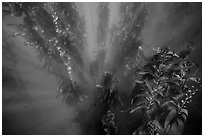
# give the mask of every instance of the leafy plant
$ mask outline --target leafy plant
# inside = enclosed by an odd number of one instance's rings
[[[63,96],[63,101],[72,106],[82,102],[88,96],[84,95],[85,87],[83,82],[90,83],[88,90],[92,90],[95,80],[102,79],[101,83],[96,85],[96,91],[100,91],[99,96],[93,104],[97,107],[89,108],[93,110],[92,114],[87,113],[89,119],[85,123],[90,123],[93,121],[94,128],[102,127],[103,134],[119,134],[119,122],[118,113],[123,113],[122,109],[118,112],[118,107],[124,106],[128,116],[141,113],[143,117],[142,124],[131,134],[181,134],[184,125],[188,117],[188,113],[187,104],[190,103],[193,96],[200,88],[200,80],[196,75],[199,66],[190,60],[189,54],[193,48],[190,46],[185,50],[177,54],[168,48],[159,49],[155,50],[155,54],[149,59],[142,60],[144,57],[141,46],[142,44],[141,33],[145,22],[145,18],[147,14],[146,5],[143,3],[121,3],[119,10],[120,21],[118,25],[114,25],[109,30],[109,3],[100,3],[98,7],[97,13],[99,17],[99,23],[97,29],[97,36],[98,51],[94,62],[85,62],[86,54],[85,48],[87,45],[85,27],[85,22],[84,18],[79,16],[74,3],[26,3],[22,2],[14,3],[8,3],[3,3],[5,11],[17,17],[23,17],[23,24],[17,25],[19,32],[11,36],[21,36],[26,40],[25,45],[34,47],[45,65],[44,65],[50,73],[55,75],[59,79],[58,96]],[[130,103],[128,107],[124,105],[120,96],[122,90],[128,93],[133,81],[135,85],[130,96]],[[143,67],[139,69],[138,66],[145,60],[148,63]],[[111,44],[109,53],[106,49],[106,44]],[[135,72],[143,78],[136,80]],[[85,112],[89,112],[89,110],[81,110],[81,115],[84,116]],[[120,89],[118,85],[125,89]],[[95,127],[95,123],[100,124]],[[103,70],[109,70],[104,73]],[[112,57],[107,59],[106,56]],[[110,39],[110,43],[106,41]]]
[[[140,81],[136,81],[137,94],[131,93],[134,95],[131,102],[131,106],[128,111],[131,113],[143,113],[146,120],[143,125],[136,130],[133,134],[181,134],[183,126],[187,119],[188,115],[188,111],[186,105],[191,102],[192,96],[199,90],[200,86],[200,79],[197,77],[195,77],[195,73],[197,72],[198,66],[192,62],[188,56],[188,51],[184,58],[181,57],[174,52],[167,48],[162,49],[158,48],[153,56],[145,66],[136,73],[142,75],[142,79]]]
[[[117,83],[118,83],[117,79],[114,78],[112,73],[106,71],[104,75],[100,85],[97,85],[97,87],[100,91],[101,92],[97,102],[98,106],[99,106],[102,108],[102,112],[101,123],[105,133],[109,135],[112,134],[110,135],[118,134],[118,128],[116,115],[116,106],[119,105],[123,104],[120,98],[119,93],[117,87]]]

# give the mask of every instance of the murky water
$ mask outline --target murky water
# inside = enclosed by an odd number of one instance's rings
[[[57,99],[57,90],[58,83],[55,77],[47,72],[47,70],[42,68],[43,62],[39,60],[39,58],[35,50],[31,47],[25,46],[23,40],[19,38],[9,38],[8,41],[12,41],[11,43],[16,47],[15,51],[17,55],[17,61],[16,68],[22,80],[26,82],[26,83],[22,85],[26,88],[18,89],[3,89],[3,126],[3,134],[58,134],[80,134],[80,130],[77,124],[72,121],[76,114],[73,108],[68,108],[67,105],[62,103],[62,98],[58,97]],[[11,31],[15,32],[15,29],[9,29],[6,27],[4,27],[5,31]]]
[[[42,68],[43,62],[39,60],[39,58],[36,52],[33,48],[24,45],[24,40],[20,38],[10,38],[6,40],[12,43],[16,49],[15,51],[17,55],[17,62],[15,68],[18,72],[22,80],[25,81],[25,88],[19,89],[15,89],[3,88],[3,112],[2,116],[3,122],[3,134],[83,134],[80,126],[74,119],[76,118],[77,112],[75,108],[69,107],[65,104],[62,103],[62,98],[57,97],[57,89],[58,83],[55,77],[47,72],[47,70]],[[193,60],[201,66],[202,62],[201,56],[202,54],[202,31],[200,5],[192,4],[187,12],[183,13],[182,18],[179,18],[175,15],[171,15],[171,10],[175,3],[170,4],[158,3],[148,3],[147,8],[149,13],[146,19],[144,27],[141,36],[144,44],[143,47],[145,55],[150,57],[153,47],[167,45],[177,51],[181,50],[189,40],[196,41],[196,48],[192,56]],[[87,40],[88,45],[85,52],[88,56],[88,58],[83,60],[92,62],[95,58],[95,53],[94,53],[98,46],[96,39],[98,20],[97,9],[98,3],[76,3],[77,9],[81,17],[84,16],[86,24]],[[114,24],[118,25],[120,20],[119,15],[119,7],[120,3],[110,3],[109,8],[110,9],[109,28]],[[7,33],[16,32],[15,27],[8,27],[7,24],[18,23],[22,22],[22,17],[21,19],[9,16],[3,18],[3,30]],[[106,45],[107,53],[106,60],[109,60],[113,54],[109,51],[113,49],[109,43],[110,37],[108,34]],[[179,45],[181,46],[174,46]]]

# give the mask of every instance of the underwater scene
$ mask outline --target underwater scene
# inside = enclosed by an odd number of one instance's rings
[[[202,8],[202,2],[95,2],[2,2],[2,135],[9,135],[202,135],[202,130]]]

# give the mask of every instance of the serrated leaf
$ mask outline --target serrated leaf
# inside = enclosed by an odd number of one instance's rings
[[[179,118],[183,123],[186,122],[187,118],[187,116],[183,114],[181,114],[178,116],[178,120]]]
[[[183,114],[184,115],[180,115],[185,119],[185,123],[187,119],[187,116]]]
[[[120,111],[123,112],[128,112],[134,109],[135,108],[136,108],[142,105],[145,105],[146,101],[147,100],[144,100],[137,103],[134,103],[131,107],[126,110]]]
[[[168,133],[169,134],[170,134],[173,135],[171,134],[176,135],[181,134],[183,130],[183,126],[184,124],[182,120],[175,118],[176,119],[172,121],[170,125],[169,123],[170,129]]]
[[[169,105],[171,106],[167,106],[167,110],[177,110],[177,107],[174,105]]]
[[[158,79],[161,81],[170,79],[168,77],[164,76],[163,76]]]
[[[141,71],[143,72],[138,72],[138,74],[143,75],[147,74],[154,75],[149,72]]]
[[[159,95],[163,97],[164,96],[162,92],[161,91],[163,90],[156,90],[155,92],[159,94]]]
[[[148,95],[145,93],[141,94],[135,96],[136,98],[139,97],[146,97]]]
[[[177,95],[174,97],[175,100],[179,100],[181,98],[186,94],[182,93]]]
[[[181,108],[180,113],[186,115],[187,118],[188,115],[188,110],[184,109],[182,109]]]
[[[170,106],[168,107],[177,107],[177,105],[173,100],[169,100],[171,101],[168,101]]]
[[[167,116],[165,121],[164,128],[166,128],[174,117],[175,117],[176,113],[177,113],[176,110],[171,110]]]
[[[146,100],[143,100],[137,103],[135,103],[133,107],[135,106],[139,106],[146,103]]]
[[[153,74],[149,72],[140,72],[137,74],[143,75],[143,77],[148,77],[150,79],[156,78],[157,77]]]
[[[151,93],[149,94],[153,95],[153,91],[151,85],[150,86],[149,82],[146,81],[146,86],[149,90],[148,89],[149,92],[147,93]]]
[[[146,108],[146,106],[139,106],[135,108],[130,111],[130,113],[133,113],[141,109]]]
[[[171,99],[173,99],[169,102],[171,102],[176,106],[180,105],[179,104],[179,103],[176,97],[172,97]]]
[[[170,102],[166,101],[161,105],[161,108],[163,108],[169,105],[169,103]]]
[[[145,93],[141,94],[140,94],[133,97],[131,101],[131,104],[133,104],[136,98],[144,98],[148,95]]]
[[[165,134],[168,134],[170,130],[171,126],[169,124],[165,129]]]

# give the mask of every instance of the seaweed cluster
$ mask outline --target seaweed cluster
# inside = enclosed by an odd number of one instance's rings
[[[145,3],[122,3],[120,6],[120,20],[119,25],[113,25],[111,29],[108,28],[109,14],[109,3],[100,3],[98,8],[99,24],[97,30],[98,53],[95,60],[89,64],[83,59],[87,57],[83,49],[87,48],[85,26],[85,21],[83,17],[80,17],[78,12],[74,3],[4,3],[4,7],[10,7],[9,13],[18,17],[23,17],[23,24],[17,25],[19,29],[19,33],[15,33],[14,36],[22,36],[25,40],[26,45],[34,47],[50,73],[55,75],[59,80],[58,94],[63,96],[63,101],[72,106],[83,102],[87,97],[84,93],[86,86],[90,86],[89,91],[93,89],[100,92],[98,97],[94,103],[96,107],[90,108],[94,111],[98,110],[99,115],[96,120],[103,129],[103,134],[120,134],[120,126],[119,122],[121,113],[128,115],[142,114],[141,124],[135,128],[132,134],[144,134],[148,135],[161,134],[181,134],[188,115],[188,105],[192,100],[193,95],[201,89],[201,81],[197,74],[199,66],[191,61],[189,54],[193,48],[189,45],[188,49],[183,51],[178,54],[168,48],[156,49],[152,57],[148,59],[143,56],[141,33],[147,12]],[[125,90],[130,101],[125,101],[121,99],[122,94],[119,85]],[[108,36],[110,41],[110,50],[108,53],[106,48]],[[94,89],[90,83],[95,83],[97,80],[101,80]],[[142,68],[141,62],[147,62]],[[133,83],[134,85],[130,92],[129,90]],[[105,60],[107,55],[112,57]],[[138,80],[134,77],[142,78]],[[90,93],[95,93],[88,91]]]

